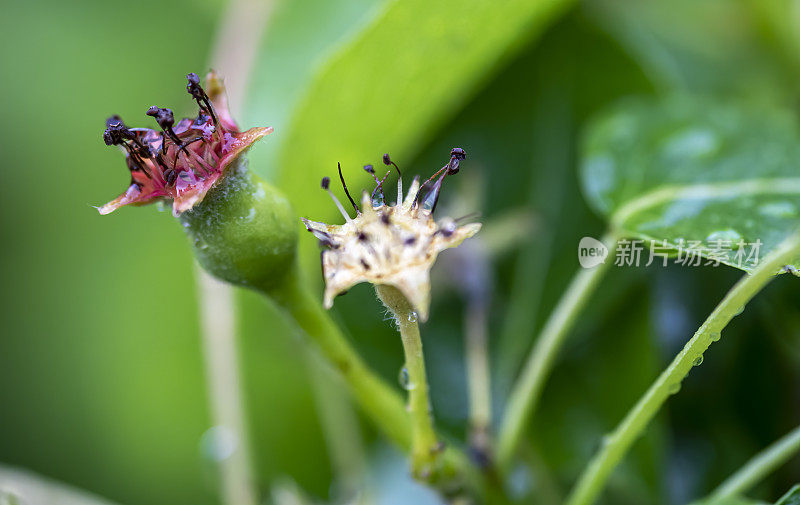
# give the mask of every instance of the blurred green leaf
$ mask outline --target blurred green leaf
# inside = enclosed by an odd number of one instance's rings
[[[409,154],[417,150],[435,128],[439,126],[526,41],[539,34],[548,21],[570,4],[571,0],[506,0],[501,2],[401,0],[391,3],[351,41],[340,50],[319,73],[293,119],[292,126],[282,152],[280,181],[301,214],[320,217],[331,214],[329,202],[319,196],[318,179],[336,170],[336,162],[341,161],[347,177],[357,190],[368,179],[360,168],[366,162],[376,163],[383,152],[390,151],[402,167]],[[443,152],[441,160],[446,161],[448,152]]]
[[[112,503],[83,491],[78,490],[57,482],[46,479],[37,475],[10,467],[0,465],[0,505],[113,505]]]
[[[689,505],[768,505],[763,502],[757,501],[742,497],[732,496],[734,497],[727,497],[716,499],[710,499],[693,502]]]
[[[263,176],[273,177],[277,171],[277,157],[286,138],[284,133],[300,100],[308,89],[316,71],[345,41],[350,39],[374,18],[388,0],[305,0],[300,2],[288,1],[277,2],[254,66],[253,74],[250,78],[249,90],[242,124],[250,126],[257,125],[267,125],[275,127],[275,134],[271,135],[269,140],[250,152],[250,167]]]
[[[796,485],[779,500],[775,505],[800,505],[800,484]]]
[[[741,497],[733,496],[734,497],[710,498],[693,502],[689,505],[767,505],[763,502]],[[800,505],[800,484],[797,484],[775,503],[775,505]]]
[[[759,110],[685,96],[656,101],[629,101],[616,107],[590,125],[583,152],[582,180],[585,194],[594,208],[609,219],[612,225],[630,236],[665,243],[670,248],[686,247],[690,241],[699,241],[696,251],[704,257],[718,256],[723,263],[750,271],[756,258],[747,258],[752,248],[744,247],[745,257],[738,257],[740,240],[747,244],[762,241],[758,257],[763,257],[798,227],[800,220],[800,179],[797,161],[800,157],[800,137],[797,123],[792,116],[779,110]],[[729,241],[727,249],[717,248],[718,240]]]
[[[735,94],[748,96],[779,97],[794,93],[796,78],[792,78],[792,67],[781,66],[782,52],[767,41],[775,37],[781,38],[781,43],[790,42],[789,30],[794,30],[795,16],[787,16],[787,0],[752,0],[742,1],[720,0],[672,0],[668,2],[629,0],[598,0],[587,5],[587,10],[625,49],[641,66],[652,82],[662,89],[674,89]],[[782,17],[782,24],[774,29],[768,25],[770,15]]]

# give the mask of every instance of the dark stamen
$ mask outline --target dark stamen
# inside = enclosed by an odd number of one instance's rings
[[[421,187],[426,187],[434,178],[439,177],[436,181],[431,189],[427,193],[423,202],[423,208],[429,210],[433,213],[437,205],[441,187],[446,176],[455,174],[459,172],[459,162],[467,157],[464,150],[460,148],[453,148],[451,151],[451,157],[448,163],[427,180]]]
[[[346,194],[346,195],[358,214],[360,214],[360,210],[351,196],[345,182],[342,172],[340,163],[337,163],[338,171],[341,183]]]
[[[165,135],[171,139],[179,151],[175,156],[175,161],[173,165],[177,162],[177,158],[182,150],[188,159],[190,155],[173,129],[174,121],[174,115],[170,108],[160,108],[156,106],[151,106],[146,113],[149,116],[154,117],[159,125],[162,129],[162,154],[166,154],[166,146]]]
[[[183,151],[188,157],[188,153],[185,148],[198,141],[204,141],[203,137],[197,137],[187,141],[179,145],[179,149]],[[179,155],[176,155],[173,164],[173,169],[175,168],[178,160]],[[206,170],[203,171],[207,174]]]
[[[399,168],[390,158],[389,154],[387,153],[386,152],[383,156],[383,163],[388,166],[388,165],[392,165],[396,170],[398,174],[398,177],[402,177],[402,174]]]
[[[448,172],[444,172],[438,180],[434,183],[433,187],[429,190],[424,199],[422,205],[422,209],[428,210],[432,213],[434,212],[437,205],[441,187],[444,179],[447,176]]]
[[[206,112],[210,115],[215,126],[217,125],[217,120],[211,103],[209,98],[200,84],[199,77],[196,73],[190,73],[186,75],[188,81],[187,90],[192,97],[194,98],[201,110]]]
[[[106,129],[103,134],[103,138],[106,145],[110,146],[117,145],[124,147],[128,153],[128,166],[131,171],[137,170],[142,171],[149,179],[150,175],[144,168],[143,154],[149,153],[140,142],[135,133],[128,129],[122,120],[118,115],[113,115],[106,120]]]
[[[122,145],[125,147],[129,155],[126,159],[129,161],[129,168],[132,170],[139,170],[143,172],[148,178],[151,178],[149,172],[144,168],[145,164],[143,160],[135,146],[133,147],[127,142],[123,141]]]
[[[390,169],[386,174],[379,182],[376,176],[375,178],[377,185],[373,191],[371,197],[373,202],[382,205],[385,198],[383,192],[383,185],[386,179],[392,171]],[[378,190],[380,193],[380,200],[377,200],[375,195]]]
[[[376,186],[373,191],[371,195],[371,199],[374,206],[378,206],[383,205],[385,198],[383,192],[383,184],[390,172],[390,170],[380,181],[376,175],[374,169],[372,165],[366,165],[362,168],[368,173],[371,174],[373,178],[376,183]],[[380,191],[380,199],[376,199],[376,192]]]
[[[174,142],[176,146],[180,146],[181,142],[179,138],[175,133],[172,127],[174,126],[174,115],[170,108],[160,108],[156,106],[151,106],[146,113],[149,116],[154,117],[157,122],[167,136]],[[162,143],[162,151],[163,153],[166,145]]]
[[[321,181],[321,185],[322,189],[327,190],[329,189],[330,183],[330,178],[326,176],[324,177],[323,177]]]

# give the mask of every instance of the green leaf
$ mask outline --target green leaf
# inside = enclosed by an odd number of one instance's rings
[[[736,496],[718,498],[717,499],[711,498],[693,502],[689,505],[768,505],[763,502]]]
[[[782,42],[790,43],[793,38],[790,33],[795,31],[790,16],[786,16],[787,6],[776,6],[773,0],[732,1],[722,0],[710,0],[699,2],[692,0],[674,0],[667,2],[643,2],[635,0],[598,0],[587,5],[589,15],[603,26],[641,66],[650,79],[661,89],[680,89],[718,93],[736,93],[750,97],[758,95],[785,98],[794,94],[795,82],[768,41],[778,37]],[[768,27],[762,28],[760,18],[780,11],[785,32],[772,33]],[[764,15],[757,15],[754,11],[764,11]]]
[[[296,113],[282,151],[280,183],[301,214],[319,219],[332,213],[333,208],[320,192],[317,182],[322,176],[335,174],[337,161],[341,162],[346,177],[357,194],[369,180],[360,167],[366,163],[379,164],[382,153],[389,151],[402,168],[408,166],[409,156],[417,151],[433,131],[458,109],[522,44],[541,32],[546,23],[573,1],[569,0],[507,0],[496,2],[477,0],[399,0],[390,3],[353,39],[334,54],[312,84]],[[449,152],[442,152],[442,163],[446,162]],[[424,170],[431,173],[437,166]]]
[[[685,96],[659,100],[628,100],[593,122],[589,128],[583,151],[582,180],[585,195],[596,210],[608,218],[612,226],[632,237],[658,241],[658,246],[691,248],[704,258],[717,258],[723,263],[748,271],[765,255],[797,228],[800,222],[800,135],[795,117],[781,110],[759,109]],[[746,257],[757,249],[749,245],[761,242],[757,256]]]
[[[800,483],[788,491],[775,505],[800,505]]]
[[[747,498],[736,496],[729,496],[731,497],[713,498],[709,498],[694,502],[689,505],[766,505],[764,502],[751,500]],[[797,484],[775,503],[775,505],[800,505],[800,484]]]
[[[0,505],[113,505],[112,503],[83,491],[78,490],[57,482],[46,479],[37,475],[10,467],[0,465]]]

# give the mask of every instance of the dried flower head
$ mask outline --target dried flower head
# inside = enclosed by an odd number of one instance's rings
[[[200,107],[197,118],[184,118],[176,123],[171,109],[153,106],[145,113],[155,119],[160,129],[128,128],[118,115],[108,118],[103,136],[106,145],[119,146],[125,153],[126,162],[131,175],[131,184],[123,194],[98,209],[101,214],[107,214],[124,205],[141,205],[164,199],[173,199],[173,212],[176,216],[197,204],[225,172],[232,162],[258,140],[273,131],[271,127],[253,128],[241,133],[230,115],[221,79],[212,71],[206,76],[206,90],[201,86],[196,73],[187,74],[187,90]]]
[[[383,157],[383,163],[395,169],[398,175],[397,202],[393,205],[385,204],[383,185],[392,168],[379,180],[372,165],[363,168],[374,177],[376,186],[372,193],[363,192],[360,209],[356,204],[347,188],[339,165],[339,176],[346,194],[357,215],[353,219],[329,189],[330,181],[327,177],[322,180],[322,188],[329,193],[345,220],[344,225],[333,225],[302,219],[307,229],[317,237],[325,248],[322,254],[322,264],[325,283],[324,304],[327,309],[331,307],[335,296],[362,282],[395,287],[405,296],[424,322],[427,318],[430,300],[430,270],[440,252],[451,247],[455,247],[478,231],[482,225],[475,223],[459,226],[455,220],[447,218],[435,223],[433,216],[444,179],[458,172],[460,163],[466,156],[462,148],[454,148],[448,163],[421,185],[417,176],[413,181],[407,195],[403,198],[402,173],[387,153]]]

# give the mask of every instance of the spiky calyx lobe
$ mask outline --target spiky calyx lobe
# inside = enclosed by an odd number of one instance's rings
[[[240,157],[228,170],[228,174],[210,189],[203,200],[190,209],[180,214],[179,218],[192,243],[195,255],[203,268],[216,277],[233,284],[250,288],[267,293],[283,285],[294,266],[297,244],[296,217],[286,197],[274,187],[250,172],[245,159]]]

